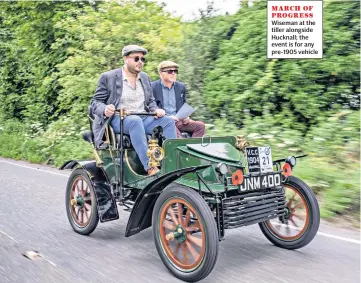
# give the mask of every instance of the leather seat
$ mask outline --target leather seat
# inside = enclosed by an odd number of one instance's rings
[[[191,138],[191,134],[187,132],[181,132],[182,139],[183,138]]]
[[[82,133],[82,136],[84,140],[92,144],[94,143],[94,136],[92,131],[86,131]]]
[[[130,137],[129,135],[123,134],[123,148],[126,149],[131,148],[132,146],[131,142]],[[120,134],[115,134],[116,142],[118,147],[119,147],[120,141]]]
[[[126,134],[123,134],[123,147],[124,149],[128,149],[133,148],[131,141],[130,136]],[[120,134],[115,134],[116,141],[118,146],[119,146],[120,142]],[[151,135],[146,135],[147,139],[148,142],[149,140],[153,138],[152,137]]]

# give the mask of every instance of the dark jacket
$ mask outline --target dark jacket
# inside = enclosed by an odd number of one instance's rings
[[[115,105],[115,109],[120,109],[120,100],[122,92],[123,84],[122,73],[122,69],[121,68],[113,70],[101,74],[96,91],[91,102],[91,110],[95,117],[92,128],[94,136],[94,141],[97,148],[102,142],[106,126],[109,122],[109,118],[105,117],[104,112],[107,105],[111,104]],[[144,90],[145,98],[145,103],[144,107],[147,112],[152,112],[158,109],[154,98],[152,92],[151,82],[149,77],[146,73],[142,72],[140,74],[140,80]]]
[[[186,87],[183,83],[176,81],[174,86],[175,90],[176,106],[176,111],[178,111],[186,101]],[[164,105],[162,87],[161,80],[158,80],[151,83],[153,91],[153,93],[156,103],[159,108],[164,109]]]

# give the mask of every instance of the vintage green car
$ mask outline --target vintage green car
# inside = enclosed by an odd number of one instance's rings
[[[273,161],[270,147],[251,147],[243,137],[212,137],[176,139],[164,140],[161,128],[156,128],[149,140],[149,154],[151,166],[160,166],[160,173],[147,177],[128,136],[122,133],[116,135],[108,125],[102,148],[93,148],[95,160],[89,161],[80,161],[72,160],[65,163],[60,169],[73,169],[67,184],[65,201],[68,218],[73,229],[78,233],[85,235],[92,233],[99,223],[119,219],[118,205],[131,212],[124,236],[131,236],[151,226],[157,251],[166,267],[177,277],[185,281],[192,282],[205,278],[212,270],[216,262],[218,254],[219,242],[224,239],[226,230],[258,223],[264,235],[275,245],[287,249],[298,249],[308,244],[316,235],[320,220],[319,206],[311,189],[302,181],[291,174],[297,158],[293,156]],[[128,115],[150,115],[143,113],[127,113],[123,111],[116,111],[122,120]],[[93,144],[93,133],[89,131],[83,134],[84,139]]]

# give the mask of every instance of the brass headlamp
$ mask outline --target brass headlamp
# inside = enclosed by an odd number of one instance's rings
[[[236,146],[244,155],[245,153],[245,148],[249,146],[250,146],[249,142],[245,139],[243,135],[238,135],[237,138],[236,142]]]
[[[155,167],[160,166],[160,161],[163,160],[164,156],[165,156],[163,148],[159,147],[158,145],[158,141],[154,139],[150,139],[152,140],[149,140],[148,145],[149,148],[147,152],[147,157],[149,157],[148,167]]]

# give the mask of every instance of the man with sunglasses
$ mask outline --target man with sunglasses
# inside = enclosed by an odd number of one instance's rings
[[[126,117],[123,122],[124,133],[129,134],[132,143],[148,175],[153,175],[160,170],[156,167],[149,167],[147,153],[148,147],[146,134],[151,134],[153,129],[158,126],[163,127],[163,135],[167,138],[176,138],[176,130],[174,120],[170,117],[165,115],[165,110],[158,108],[152,93],[151,81],[148,75],[141,71],[145,62],[145,56],[148,50],[136,45],[128,45],[123,48],[122,53],[124,64],[122,68],[109,71],[102,74],[99,80],[97,88],[91,103],[91,109],[94,116],[93,129],[95,145],[98,147],[102,144],[106,126],[109,122],[116,133],[120,133],[120,120],[119,116],[114,116],[115,110],[121,108],[128,111],[145,112],[155,112],[155,116],[141,116],[131,115]]]
[[[176,123],[177,137],[182,138],[181,132],[186,132],[190,133],[192,137],[202,137],[205,132],[205,124],[200,121],[196,121],[192,120],[188,117],[184,119],[180,120],[175,116],[178,111],[186,101],[186,87],[182,82],[177,81],[177,77],[179,66],[175,62],[169,61],[164,61],[159,64],[158,69],[160,79],[152,83],[153,93],[158,107],[164,109],[167,115],[171,117]]]

